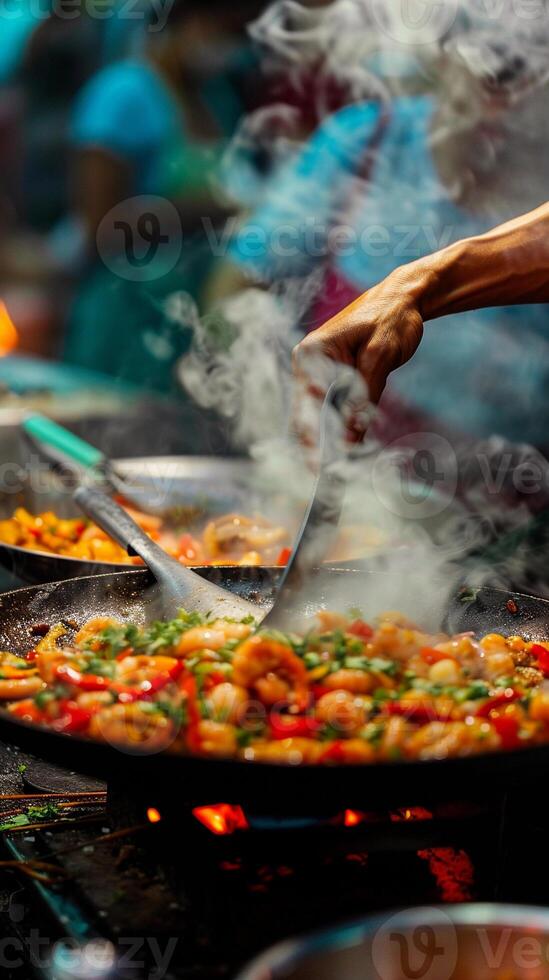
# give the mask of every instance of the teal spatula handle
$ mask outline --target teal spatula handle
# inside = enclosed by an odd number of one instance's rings
[[[23,422],[23,429],[35,439],[49,445],[70,457],[79,464],[89,468],[96,468],[106,463],[106,458],[103,453],[60,425],[41,415],[32,415]]]

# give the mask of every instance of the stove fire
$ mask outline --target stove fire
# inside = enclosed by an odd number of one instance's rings
[[[367,819],[367,815],[359,811],[348,809],[344,811],[343,818],[343,823],[345,827],[351,827],[356,826],[363,822]]]
[[[18,345],[18,332],[11,318],[7,308],[4,302],[0,300],[0,357],[4,357],[12,353]]]
[[[249,823],[241,807],[227,804],[216,804],[218,805],[205,806],[194,808],[192,812],[194,817],[213,834],[220,836],[230,835],[238,830],[245,830],[249,829]]]

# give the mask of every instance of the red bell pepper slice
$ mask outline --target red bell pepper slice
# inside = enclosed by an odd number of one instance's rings
[[[511,750],[520,746],[521,742],[519,735],[519,724],[517,719],[512,716],[504,714],[494,710],[490,715],[488,719],[490,723],[495,729],[501,740],[502,748],[507,750]]]
[[[109,679],[98,675],[86,674],[79,671],[69,664],[65,663],[58,666],[56,670],[56,676],[61,682],[65,682],[83,691],[90,692],[108,690],[111,683]]]
[[[320,764],[327,762],[332,762],[336,764],[342,764],[345,760],[344,742],[340,740],[334,740],[325,751],[320,756],[318,760]]]
[[[530,652],[536,657],[539,669],[543,672],[545,676],[549,676],[549,651],[544,647],[539,644],[533,644],[530,649]]]
[[[286,566],[292,554],[292,548],[286,547],[281,550],[276,562],[277,566],[282,567]]]
[[[434,721],[440,721],[447,722],[449,719],[449,712],[441,712],[436,709],[434,705],[427,705],[419,703],[415,704],[411,701],[393,701],[387,700],[383,706],[383,712],[392,716],[397,716],[402,717],[409,721],[420,724],[427,724]]]
[[[303,715],[296,716],[274,713],[269,720],[271,738],[274,740],[281,740],[294,737],[313,737],[317,733],[321,726],[319,722],[311,716]]]
[[[520,694],[513,689],[508,688],[492,696],[479,707],[475,713],[478,718],[488,718],[491,712],[494,710],[512,703],[520,698]]]
[[[332,689],[320,683],[311,686],[311,692],[315,700],[320,700],[324,695],[332,692]]]
[[[368,640],[372,638],[374,634],[374,630],[364,621],[359,619],[353,622],[346,630],[347,633],[354,635],[364,640]]]
[[[51,723],[51,727],[56,731],[62,733],[70,733],[79,732],[85,730],[89,725],[93,712],[90,710],[83,709],[75,702],[69,700],[60,702],[60,716]]]
[[[35,723],[39,723],[45,720],[44,712],[38,707],[32,699],[26,699],[14,704],[14,706],[10,709],[10,713],[23,720]]]
[[[455,658],[448,654],[434,648],[428,647],[423,647],[420,651],[420,655],[424,662],[430,665],[433,665],[444,660],[455,660]]]
[[[153,695],[163,690],[171,683],[176,681],[185,668],[184,661],[181,661],[168,671],[161,672],[150,680],[143,682],[141,686],[137,687],[133,687],[114,682],[109,685],[109,690],[118,695],[118,700],[122,703],[130,704],[140,701],[147,701],[151,699]]]

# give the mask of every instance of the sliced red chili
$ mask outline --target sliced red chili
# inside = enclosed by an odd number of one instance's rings
[[[320,756],[318,761],[321,763],[325,763],[330,762],[330,763],[339,764],[345,762],[345,757],[344,742],[340,740],[334,740],[325,751]]]
[[[72,733],[85,730],[89,725],[93,712],[89,710],[83,709],[75,702],[69,700],[60,702],[59,706],[60,710],[60,714],[58,718],[51,722],[51,726],[55,731],[63,733]]]
[[[292,548],[286,547],[281,550],[276,562],[277,566],[282,567],[286,566],[292,554]]]
[[[427,705],[419,703],[415,704],[411,701],[395,701],[387,700],[383,706],[383,712],[392,716],[396,716],[403,717],[412,722],[420,724],[427,724],[434,721],[440,721],[447,722],[449,719],[449,711],[441,712],[436,709],[434,705]]]
[[[56,676],[60,681],[65,682],[83,691],[90,692],[108,690],[111,682],[106,678],[98,675],[86,674],[79,671],[70,665],[65,663],[58,666],[56,670]]]
[[[10,713],[23,720],[34,723],[38,723],[44,721],[46,717],[44,713],[36,704],[32,699],[27,699],[16,703],[10,710]]]
[[[488,718],[490,714],[493,710],[507,705],[512,703],[520,698],[520,694],[512,688],[508,688],[496,694],[491,696],[488,700],[481,704],[475,713],[478,718]]]
[[[443,660],[454,659],[449,654],[431,647],[423,647],[420,651],[421,658],[429,665],[433,665]]]
[[[516,718],[494,710],[490,715],[488,720],[495,729],[500,738],[503,749],[510,750],[519,747],[521,743],[519,736],[519,724]]]
[[[368,640],[372,638],[374,634],[374,630],[365,621],[358,619],[349,626],[346,631],[348,633],[356,636],[364,640]]]
[[[298,716],[286,715],[276,713],[271,716],[269,721],[271,738],[275,740],[282,740],[286,738],[297,737],[313,737],[318,731],[321,726],[317,720],[310,716],[302,715]]]
[[[546,648],[539,644],[533,644],[530,649],[530,652],[536,657],[539,669],[543,672],[545,676],[549,676],[549,652]]]

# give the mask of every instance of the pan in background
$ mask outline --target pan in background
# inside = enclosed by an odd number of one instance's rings
[[[310,488],[303,485],[303,499],[299,501],[290,497],[282,480],[278,486],[254,483],[254,463],[244,458],[183,456],[115,460],[116,466],[137,484],[144,485],[143,510],[149,490],[166,509],[197,508],[204,512],[204,520],[235,511],[250,515],[258,514],[287,527],[297,526],[306,505]],[[343,550],[334,563],[356,566],[363,560],[343,558],[347,545],[355,546],[359,539],[364,550],[366,566],[401,548],[400,533],[406,541],[406,523],[422,529],[436,547],[443,547],[448,558],[454,557],[447,544],[451,540],[457,554],[466,553],[467,541],[463,531],[468,525],[468,516],[458,502],[440,498],[424,518],[412,521],[408,518],[399,519],[397,515],[398,501],[391,502],[391,519],[387,525],[386,502],[378,501],[379,512],[368,525],[346,527],[345,513],[342,523]],[[34,584],[129,570],[127,565],[87,561],[11,546],[0,542],[0,565],[23,583]],[[41,469],[38,476],[28,474],[24,486],[16,493],[0,490],[0,519],[7,519],[19,505],[34,513],[51,510],[62,517],[75,517],[78,513],[69,491],[53,474]],[[386,525],[384,530],[377,530],[376,518]],[[355,480],[353,490],[358,488]]]
[[[132,481],[144,487],[143,510],[148,493],[168,510],[203,510],[206,519],[239,510],[250,512],[272,512],[274,505],[273,500],[253,492],[250,487],[251,465],[248,460],[214,457],[150,457],[146,458],[116,461],[116,465]],[[129,565],[81,560],[7,545],[0,541],[0,564],[24,583],[35,584],[120,571],[128,571]],[[71,493],[55,476],[44,469],[34,476],[28,475],[23,488],[16,493],[0,492],[0,520],[10,517],[16,507],[22,506],[34,513],[51,510],[63,518],[77,517],[80,513],[71,498]]]
[[[239,975],[238,980],[398,980],[404,977],[423,977],[429,980],[525,980],[535,975],[536,980],[547,980],[549,973],[546,952],[549,941],[549,910],[542,908],[523,906],[467,903],[440,907],[415,908],[395,913],[391,912],[346,924],[302,938],[283,942],[261,956]]]
[[[549,746],[439,761],[381,763],[370,766],[288,766],[159,754],[132,754],[109,745],[26,724],[0,709],[0,738],[67,768],[112,781],[131,794],[143,796],[147,806],[181,808],[187,801],[237,803],[270,812],[320,814],[350,807],[375,811],[387,806],[407,806],[462,798],[482,801],[515,786],[531,788],[545,783],[549,772]],[[151,578],[145,570],[67,581],[18,590],[0,597],[0,648],[24,654],[33,644],[32,625],[68,619],[80,624],[95,615],[113,615],[140,623],[154,615],[151,605]],[[508,633],[524,632],[536,639],[548,634],[549,601],[484,589],[477,594],[471,620],[487,632],[495,628]],[[205,568],[199,573],[252,601],[268,605],[282,570],[233,568]],[[344,595],[358,586],[363,590],[368,616],[369,585],[365,574],[342,569],[322,569],[315,580],[314,591],[301,612],[310,617],[315,609],[332,603],[335,587]],[[458,600],[450,608],[449,617],[458,609],[461,628],[468,628],[467,606]],[[517,604],[516,615],[506,609],[509,597]]]

